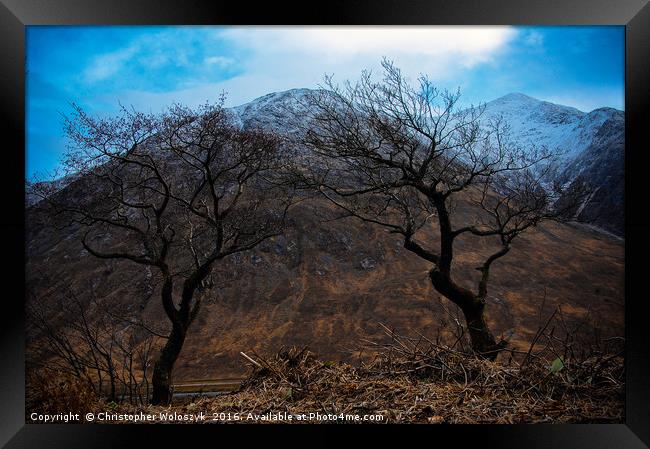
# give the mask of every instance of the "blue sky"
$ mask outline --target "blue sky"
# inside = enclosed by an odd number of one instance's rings
[[[299,87],[317,87],[325,73],[334,75],[336,80],[356,79],[363,68],[377,70],[382,57],[391,58],[411,79],[425,73],[441,87],[455,89],[460,86],[465,104],[489,101],[511,92],[521,92],[537,98],[571,106],[586,111],[605,106],[624,109],[624,28],[611,26],[593,27],[310,27],[153,27],[71,27],[29,26],[27,30],[26,177],[48,177],[57,166],[66,144],[62,129],[62,114],[68,114],[73,100],[93,114],[112,114],[121,103],[147,111],[158,111],[173,102],[195,105],[216,99],[221,92],[228,92],[227,106],[238,105],[270,92]]]

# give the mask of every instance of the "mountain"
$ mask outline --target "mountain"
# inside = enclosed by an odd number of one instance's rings
[[[562,183],[585,182],[589,185],[590,195],[576,212],[576,220],[589,223],[620,236],[624,235],[624,112],[611,108],[600,108],[587,113],[573,108],[535,99],[520,93],[512,93],[485,104],[485,118],[492,119],[500,117],[510,126],[512,139],[524,148],[532,146],[545,146],[552,150],[558,149],[563,153],[562,164],[559,175]]]
[[[280,92],[270,93],[245,104],[230,109],[238,119],[239,123],[245,127],[260,127],[273,130],[283,134],[293,134],[301,132],[298,125],[295,121],[295,117],[305,116],[309,111],[309,96],[316,91],[304,88],[299,88]]]
[[[287,233],[269,240],[251,252],[233,255],[216,267],[215,284],[191,330],[176,368],[177,379],[210,378],[241,374],[244,370],[239,351],[275,352],[282,346],[307,345],[327,359],[354,361],[364,338],[376,340],[384,336],[380,322],[409,335],[434,338],[443,322],[454,324],[454,308],[433,289],[427,277],[428,264],[405,250],[400,239],[382,228],[353,220],[322,221],[332,206],[319,198],[298,204]],[[488,310],[489,323],[496,335],[514,330],[512,344],[525,351],[537,328],[559,305],[569,326],[589,320],[586,329],[599,329],[603,337],[623,334],[624,248],[622,240],[580,224],[545,223],[520,237],[509,254],[497,262],[492,270]],[[27,208],[26,283],[35,295],[57,294],[71,288],[87,301],[94,291],[102,294],[100,299],[121,311],[139,314],[158,329],[166,322],[159,297],[159,281],[157,271],[128,262],[96,259],[82,249],[80,228],[60,226],[52,228],[37,206]],[[542,143],[570,146],[563,171],[567,182],[576,182],[581,176],[598,188],[577,215],[594,214],[616,195],[624,193],[615,189],[622,185],[622,112],[604,109],[587,113],[513,93],[486,105],[486,114],[505,117],[522,143]],[[287,122],[287,108],[303,108],[307,90],[300,89],[271,94],[232,109],[242,126],[261,126],[289,133],[299,132],[298,123]],[[487,240],[465,234],[458,238],[454,269],[463,285],[472,286],[478,281],[477,261],[492,249]],[[80,179],[62,188],[73,198],[96,193]],[[462,220],[472,207],[469,199],[460,198],[455,208],[455,219]],[[436,241],[433,228],[422,239]],[[604,220],[600,226],[616,230]]]
[[[509,128],[512,140],[523,148],[544,147],[560,153],[559,177],[563,185],[569,185],[574,182],[587,183],[589,193],[584,203],[576,210],[575,220],[591,224],[619,236],[624,236],[624,112],[611,108],[600,108],[587,113],[574,108],[536,99],[521,93],[512,93],[487,103],[481,120],[503,119]],[[308,96],[312,91],[308,89],[292,89],[287,91],[268,94],[243,105],[231,109],[241,125],[267,128],[288,135],[296,135],[301,131],[294,118],[308,114]]]
[[[521,93],[512,93],[485,104],[482,120],[502,119],[509,127],[512,139],[523,148],[544,147],[561,153],[559,176],[562,184],[569,185],[575,182],[587,184],[589,193],[585,201],[575,212],[575,220],[591,224],[619,236],[624,236],[624,112],[611,108],[600,108],[587,113],[574,108],[536,99]],[[243,127],[261,127],[289,136],[296,136],[302,132],[296,118],[309,114],[308,97],[314,90],[299,88],[265,95],[245,104],[230,108],[236,121]],[[55,182],[60,189],[75,177],[68,176]],[[28,190],[27,199],[28,206],[38,200]]]

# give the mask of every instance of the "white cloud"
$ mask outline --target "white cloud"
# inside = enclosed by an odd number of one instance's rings
[[[222,56],[209,56],[204,59],[204,64],[209,65],[215,65],[221,68],[227,68],[235,63],[234,59]]]
[[[515,29],[503,26],[459,27],[442,26],[412,27],[384,26],[362,27],[234,27],[223,30],[218,34],[233,46],[246,52],[243,75],[221,83],[235,101],[235,97],[246,96],[240,99],[246,101],[269,92],[297,87],[314,87],[322,82],[324,74],[334,74],[336,80],[357,79],[361,71],[368,68],[378,71],[381,58],[386,57],[393,60],[408,77],[416,77],[425,74],[436,80],[453,79],[461,72],[478,64],[491,62],[517,34]],[[241,88],[244,95],[237,93]]]
[[[233,41],[234,44],[244,45],[256,50],[285,53],[304,52],[327,55],[331,57],[350,56],[362,54],[405,53],[425,55],[432,57],[450,54],[454,54],[475,60],[480,60],[486,57],[488,53],[502,46],[513,36],[514,31],[508,27],[461,27],[439,26],[416,27],[384,26],[343,27],[339,26],[319,27],[271,27],[233,27],[222,32],[222,36]]]
[[[200,33],[206,37],[201,41],[203,45],[209,45],[212,35],[200,29],[177,27],[149,34],[144,34],[133,39],[127,46],[111,52],[100,54],[92,58],[82,73],[82,81],[88,84],[96,83],[127,72],[129,68],[137,67],[145,70],[165,68],[163,66],[184,67],[198,67],[202,59],[197,59],[197,50],[202,50],[191,39]],[[225,67],[229,63],[228,58],[216,57],[207,62]],[[147,75],[140,72],[141,75]]]
[[[188,83],[172,92],[158,93],[138,91],[120,92],[122,101],[136,105],[156,105],[179,101],[192,103],[215,99],[221,91],[228,92],[228,106],[240,104],[270,92],[302,87],[314,88],[322,82],[325,74],[333,74],[337,81],[358,79],[362,70],[367,68],[379,73],[382,56],[394,60],[406,76],[414,78],[424,73],[436,81],[447,81],[453,84],[460,80],[463,73],[480,64],[493,63],[518,33],[514,28],[503,26],[428,26],[424,27],[378,26],[367,27],[315,26],[304,27],[286,26],[239,26],[201,30],[201,40],[216,48],[219,44],[231,55],[239,55],[235,59],[220,55],[221,51],[209,54],[199,61],[208,67],[235,68],[241,74],[221,82]],[[124,61],[116,56],[112,63]],[[184,36],[175,34],[176,42]],[[170,39],[160,36],[157,41]],[[96,69],[102,75],[106,74]]]
[[[117,51],[100,55],[94,58],[89,65],[83,72],[83,78],[85,82],[90,83],[105,80],[118,73],[127,62],[139,52],[139,45],[131,45]]]
[[[466,68],[488,61],[516,35],[516,31],[508,27],[453,27],[447,26],[411,27],[386,26],[358,27],[233,27],[222,32],[221,36],[230,41],[233,46],[244,48],[252,53],[249,64],[252,68],[262,62],[269,63],[276,59],[276,65],[288,63],[293,66],[317,68],[321,67],[358,69],[369,61],[376,63],[382,56],[409,61],[415,71],[441,76],[452,74],[460,68]]]

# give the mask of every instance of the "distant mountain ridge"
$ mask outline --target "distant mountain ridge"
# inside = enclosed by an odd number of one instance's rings
[[[583,205],[576,211],[576,220],[589,223],[619,236],[624,236],[624,112],[613,108],[599,108],[587,113],[574,108],[536,99],[522,93],[511,93],[485,104],[482,120],[488,120],[500,117],[509,125],[512,139],[523,148],[530,146],[545,146],[552,150],[559,149],[563,152],[562,163],[559,174],[562,182],[568,185],[575,182],[587,182],[591,194]],[[308,115],[308,97],[314,90],[303,88],[298,88],[267,94],[252,101],[229,109],[241,127],[260,127],[288,135],[294,135],[300,132],[300,127],[294,118]],[[35,202],[28,192],[28,204]]]
[[[486,103],[482,119],[488,120],[500,117],[509,125],[512,139],[524,148],[528,146],[545,146],[552,150],[558,149],[563,153],[560,177],[562,183],[587,182],[591,194],[576,213],[576,220],[589,223],[619,236],[624,236],[624,112],[613,108],[599,108],[586,113],[575,108],[537,99],[521,93],[512,93]],[[293,111],[295,117],[307,114],[307,98],[311,89],[292,89],[285,91],[272,93],[231,109],[243,126],[257,126],[288,134],[299,132],[296,124],[287,116],[287,110]]]
[[[624,236],[624,112],[613,108],[599,108],[587,113],[574,108],[535,99],[520,93],[513,93],[492,101],[486,104],[485,116],[489,118],[502,117],[510,125],[512,138],[524,147],[528,145],[546,146],[550,149],[558,149],[564,152],[560,174],[560,179],[563,183],[586,182],[589,186],[590,195],[576,213],[576,220],[589,223],[620,236]]]

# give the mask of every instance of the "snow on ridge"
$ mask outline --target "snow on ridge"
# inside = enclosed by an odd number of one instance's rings
[[[309,102],[308,98],[309,94],[317,91],[312,89],[302,88],[295,88],[289,90],[271,93],[255,99],[250,102],[229,109],[241,127],[261,127],[287,135],[299,133],[301,128],[295,119],[306,116]]]
[[[486,103],[483,119],[502,117],[510,125],[512,138],[523,148],[545,146],[551,149],[559,149],[565,152],[564,163],[568,164],[592,144],[603,124],[609,119],[622,120],[625,113],[613,108],[599,108],[587,113],[568,106],[559,105],[534,98],[522,93],[514,92]],[[319,90],[306,88],[295,88],[289,90],[270,93],[238,106],[228,108],[237,124],[242,127],[252,126],[265,128],[289,135],[300,132],[300,124],[295,121],[307,113],[309,94]],[[60,179],[54,181],[66,185],[66,180]]]
[[[622,112],[612,108],[600,108],[587,113],[572,107],[560,105],[536,99],[523,94],[514,93],[486,103],[484,117],[490,119],[501,117],[509,124],[513,139],[524,148],[528,146],[545,146],[551,150],[560,150],[564,155],[562,159],[566,162],[574,159],[592,144],[600,128],[607,119],[622,117]]]
[[[312,89],[304,88],[295,88],[284,91],[274,92],[264,95],[244,104],[230,108],[231,111],[240,116],[250,116],[258,112],[266,107],[272,107],[277,104],[291,102],[296,104],[304,100],[310,92],[314,92]]]
[[[610,118],[623,118],[623,112],[612,108],[599,108],[587,113],[571,107],[540,100],[519,92],[514,92],[486,103],[483,119],[489,120],[503,117],[510,127],[512,136],[517,143],[524,148],[532,146],[544,146],[552,150],[559,149],[564,155],[564,162],[572,160],[590,145],[603,123]],[[280,132],[293,133],[297,131],[294,117],[301,117],[308,107],[306,100],[309,94],[316,90],[305,88],[296,88],[284,91],[270,93],[230,109],[241,126],[255,126],[266,127]]]

